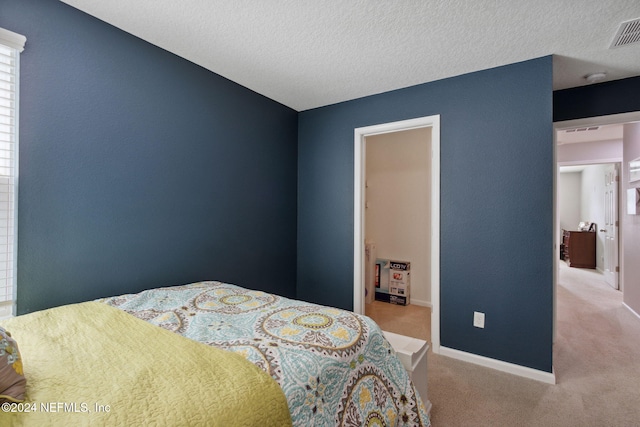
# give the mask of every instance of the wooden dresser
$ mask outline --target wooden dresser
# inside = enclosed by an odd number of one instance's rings
[[[570,267],[588,268],[596,269],[596,232],[582,231],[575,231],[563,230],[563,252],[564,258]]]

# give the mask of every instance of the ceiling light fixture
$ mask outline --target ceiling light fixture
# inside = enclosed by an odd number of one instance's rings
[[[597,83],[598,82],[603,81],[606,77],[606,72],[598,72],[594,73],[591,73],[587,75],[583,76],[589,84]]]

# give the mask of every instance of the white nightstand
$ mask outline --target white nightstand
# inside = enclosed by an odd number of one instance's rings
[[[428,389],[427,384],[428,380],[427,367],[427,353],[430,346],[426,341],[389,332],[383,331],[384,335],[396,352],[400,360],[407,371],[410,377],[422,399],[428,415],[432,406],[428,398]]]

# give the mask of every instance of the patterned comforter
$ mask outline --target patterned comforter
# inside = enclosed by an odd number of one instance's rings
[[[356,426],[373,425],[428,426],[430,423],[423,404],[400,361],[376,324],[369,318],[351,312],[290,299],[225,283],[208,281],[181,286],[156,289],[100,300],[105,303],[119,308],[137,317],[197,341],[239,353],[271,375],[285,392],[294,426]]]

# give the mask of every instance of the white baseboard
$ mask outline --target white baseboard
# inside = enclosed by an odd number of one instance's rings
[[[640,314],[639,314],[633,309],[630,306],[623,302],[623,306],[624,306],[633,314],[640,319]]]
[[[445,356],[471,363],[490,368],[515,375],[531,379],[550,384],[556,384],[555,374],[546,372],[486,357],[440,346],[439,354]]]
[[[410,302],[410,304],[425,307],[432,308],[432,306],[431,302],[422,300],[414,299],[416,298],[411,297]]]

